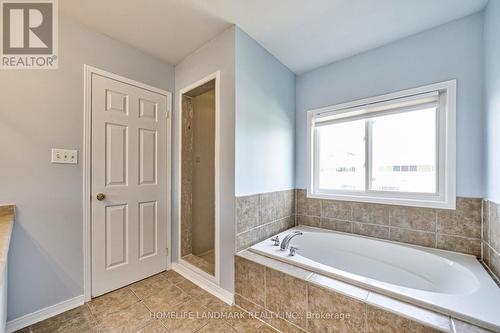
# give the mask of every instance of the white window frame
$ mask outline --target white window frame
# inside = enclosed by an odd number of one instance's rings
[[[325,107],[307,111],[307,197],[314,198],[398,205],[447,209],[456,209],[456,80],[447,81],[405,90],[383,95]],[[315,143],[316,137],[314,129],[315,121],[320,118],[329,117],[339,119],[352,116],[354,110],[362,110],[367,107],[386,102],[395,102],[402,99],[410,98],[417,95],[431,94],[439,92],[439,104],[437,111],[437,188],[436,194],[364,190],[366,191],[322,190],[317,188],[317,164],[318,153],[314,150],[319,147]],[[368,146],[367,157],[371,150]],[[368,177],[368,173],[371,168],[366,168]],[[371,117],[368,114],[365,118]]]

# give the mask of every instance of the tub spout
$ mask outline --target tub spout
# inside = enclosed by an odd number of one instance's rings
[[[285,237],[281,243],[280,248],[281,251],[284,251],[288,249],[291,239],[295,237],[296,236],[304,234],[300,231],[298,231],[296,230],[286,236]]]

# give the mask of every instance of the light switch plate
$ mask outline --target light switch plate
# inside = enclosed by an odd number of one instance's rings
[[[54,148],[52,149],[51,158],[51,163],[72,164],[77,164],[78,162],[78,151],[76,150],[58,149]]]

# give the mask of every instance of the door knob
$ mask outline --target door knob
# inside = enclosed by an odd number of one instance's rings
[[[101,201],[105,199],[106,197],[104,193],[97,193],[96,198],[98,201]]]

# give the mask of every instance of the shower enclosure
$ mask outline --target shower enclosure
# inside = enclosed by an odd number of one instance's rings
[[[180,257],[182,262],[212,277],[216,275],[216,187],[216,78],[204,82],[199,85],[180,94],[181,98],[181,201],[180,231]]]

